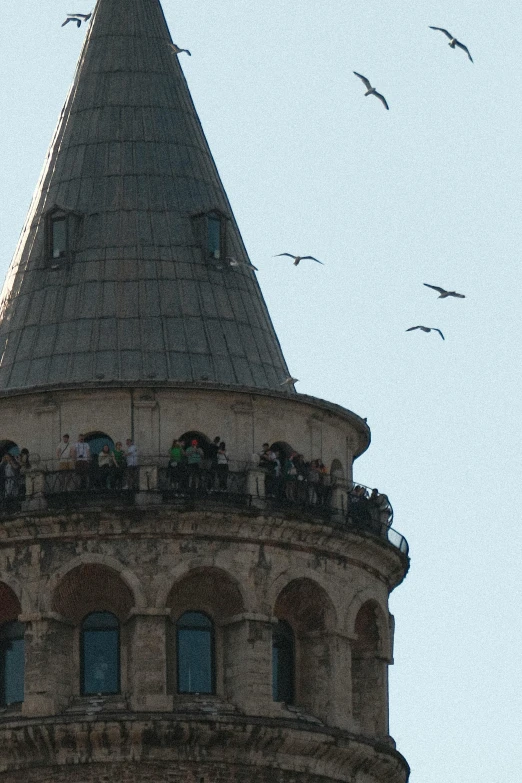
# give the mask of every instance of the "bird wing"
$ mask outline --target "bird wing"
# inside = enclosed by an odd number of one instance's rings
[[[458,293],[456,292],[450,292],[449,295],[458,298],[466,298],[466,296]]]
[[[360,78],[367,88],[368,89],[372,89],[372,86],[370,82],[367,78],[360,74],[356,72],[352,72],[359,78]]]
[[[184,51],[189,55],[187,56],[191,56],[191,52],[190,51],[185,49]]]
[[[440,287],[431,285],[429,284],[422,284],[424,285],[434,290],[435,290],[441,294],[447,294],[448,292],[444,289]]]
[[[433,328],[434,331],[438,332],[443,340],[445,340],[444,336],[441,330],[436,328]]]
[[[415,327],[411,327],[406,330],[407,332],[418,329],[423,328],[419,326],[413,326]]]
[[[463,44],[457,40],[455,40],[455,42],[456,46],[457,46],[466,52],[471,62],[473,62],[473,60],[467,47]]]
[[[289,253],[280,253],[282,254],[277,254],[273,257],[287,256],[293,259],[295,259],[298,257],[294,255]]]
[[[62,27],[68,24],[69,22],[74,21],[72,18],[68,18],[63,22]]]
[[[389,110],[389,107],[386,100],[383,95],[377,92],[374,93],[375,97],[379,98],[387,110]]]
[[[451,33],[447,30],[446,29],[433,26],[429,26],[430,28],[431,29],[440,31],[444,33],[449,39],[453,39],[453,37]]]

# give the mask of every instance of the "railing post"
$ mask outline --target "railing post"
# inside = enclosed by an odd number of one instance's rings
[[[141,505],[155,505],[160,504],[162,499],[161,494],[158,490],[158,466],[155,464],[143,464],[139,466],[139,491],[136,495],[136,504]]]
[[[247,494],[251,495],[252,499],[252,505],[259,508],[264,508],[266,495],[265,490],[265,484],[266,472],[257,466],[251,466],[247,472]]]
[[[30,469],[24,474],[26,491],[25,499],[22,503],[22,510],[27,511],[47,509],[47,501],[45,497],[45,472],[40,469]]]

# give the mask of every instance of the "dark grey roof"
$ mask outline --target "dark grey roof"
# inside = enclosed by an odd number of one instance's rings
[[[177,57],[170,51],[170,36],[159,0],[98,0],[73,84],[62,113],[28,217],[3,290],[0,314],[0,390],[87,382],[167,380],[180,381],[206,380],[224,384],[276,389],[289,374],[265,304],[213,160]],[[205,236],[208,212],[219,214],[226,237],[225,254],[245,263],[235,267],[228,266],[223,258],[208,257]],[[66,214],[69,225],[69,245],[64,258],[52,259],[49,246],[49,228],[58,208]]]

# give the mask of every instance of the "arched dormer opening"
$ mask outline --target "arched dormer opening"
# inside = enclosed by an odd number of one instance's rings
[[[65,261],[70,260],[75,248],[82,217],[80,213],[55,205],[44,214],[45,226],[45,244],[47,265],[52,269],[56,269]]]
[[[219,208],[214,208],[208,211],[199,213],[192,216],[192,223],[197,242],[201,246],[204,259],[210,261],[219,262],[225,259],[227,254],[227,226],[230,218]]]

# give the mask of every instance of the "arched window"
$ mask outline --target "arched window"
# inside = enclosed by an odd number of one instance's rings
[[[24,671],[25,649],[24,638],[25,626],[17,620],[0,625],[0,706],[6,707],[12,704],[23,702],[24,698]]]
[[[81,629],[81,695],[104,694],[115,694],[120,692],[120,634],[118,617],[109,612],[95,612],[90,614],[84,619]]]
[[[202,693],[207,694],[214,693],[215,687],[214,632],[213,623],[207,615],[200,612],[187,611],[181,616],[176,625],[177,673],[177,688],[179,693]]]
[[[295,663],[295,643],[293,630],[288,622],[281,620],[273,627],[272,658],[272,684],[273,700],[292,704],[294,699]]]

